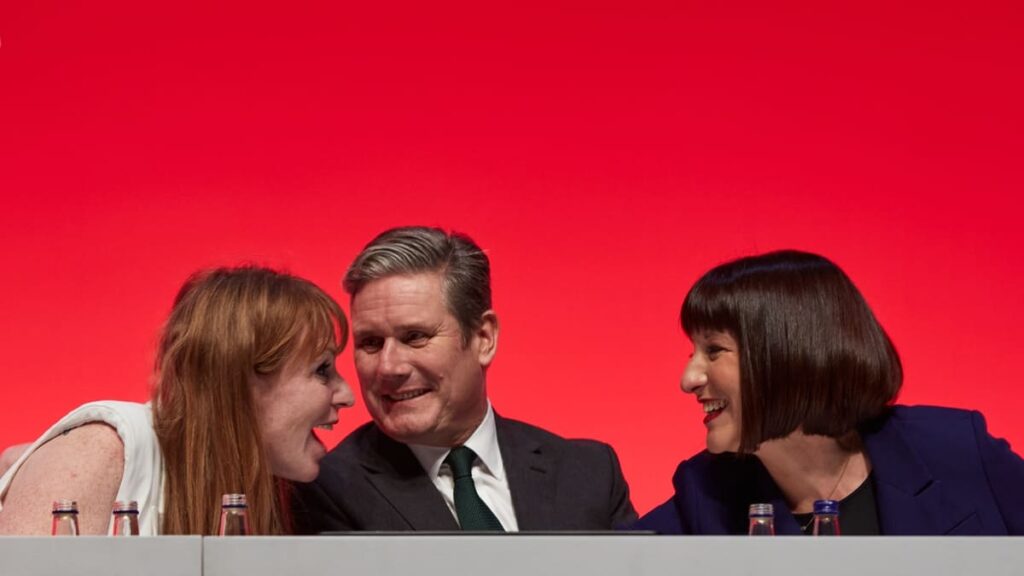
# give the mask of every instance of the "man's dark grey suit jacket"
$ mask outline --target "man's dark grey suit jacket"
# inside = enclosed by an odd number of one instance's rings
[[[297,485],[294,510],[297,530],[301,533],[360,530],[383,531],[455,531],[459,527],[443,498],[408,447],[387,437],[371,422],[355,430],[322,460],[319,477],[312,483]],[[637,519],[617,457],[609,445],[591,440],[568,440],[536,427],[495,415],[496,432],[519,529],[523,531],[546,530],[603,530],[626,526]]]

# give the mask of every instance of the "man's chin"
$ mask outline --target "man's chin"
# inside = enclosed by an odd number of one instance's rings
[[[384,419],[374,419],[378,427],[384,434],[398,442],[406,444],[429,444],[430,427],[411,422],[394,421],[393,419],[386,418]]]

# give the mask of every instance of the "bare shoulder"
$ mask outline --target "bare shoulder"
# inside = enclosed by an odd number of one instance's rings
[[[123,474],[124,460],[124,449],[122,441],[114,428],[104,423],[89,423],[67,431],[42,445],[26,460],[13,479],[0,512],[0,534],[48,534],[50,529],[50,509],[54,499],[72,499],[78,501],[80,530],[84,534],[106,534],[112,504],[117,494]]]
[[[6,472],[18,459],[24,451],[30,447],[31,443],[25,443],[21,444],[13,445],[5,449],[0,454],[0,475]]]

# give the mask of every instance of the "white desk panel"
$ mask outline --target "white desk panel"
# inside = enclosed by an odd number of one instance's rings
[[[567,576],[724,575],[791,576],[825,574],[830,576],[949,575],[1021,576],[1024,572],[1024,538],[924,538],[916,537],[819,539],[796,537],[776,538],[632,536],[363,536],[278,538],[204,539],[204,575],[209,576],[444,576],[479,573],[488,576]]]
[[[197,536],[174,536],[135,538],[116,538],[104,536],[62,537],[25,537],[3,536],[0,540],[0,576],[202,576],[202,538]]]

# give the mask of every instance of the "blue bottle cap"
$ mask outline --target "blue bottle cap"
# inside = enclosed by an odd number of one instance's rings
[[[814,503],[814,514],[822,514],[839,515],[839,502],[834,500],[816,500]]]

